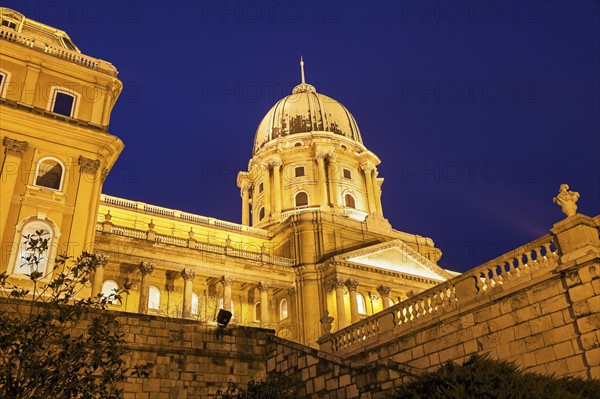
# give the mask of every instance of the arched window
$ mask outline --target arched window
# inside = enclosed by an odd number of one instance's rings
[[[281,300],[279,306],[280,320],[282,320],[288,317],[288,305],[287,298],[286,300],[285,298]]]
[[[160,299],[161,295],[160,291],[157,287],[153,286],[149,286],[148,309],[158,310],[160,307]]]
[[[366,303],[363,295],[359,293],[356,293],[356,297],[358,306],[358,313],[361,314],[367,314]]]
[[[114,294],[118,291],[119,287],[118,283],[112,280],[107,280],[103,282],[101,294],[102,292],[102,296],[106,298],[113,294]],[[113,303],[113,301],[110,302]]]
[[[39,272],[45,275],[49,272],[48,267],[48,263],[52,256],[52,246],[54,237],[53,230],[49,224],[41,220],[33,220],[26,223],[20,233],[21,240],[19,246],[14,272],[16,274],[28,275],[34,272]],[[40,240],[36,246],[37,250],[31,250],[31,246],[32,240]]]
[[[350,194],[346,194],[344,198],[345,200],[345,206],[349,208],[356,208],[355,200],[353,196]]]
[[[264,207],[261,207],[259,211],[259,215],[258,218],[260,222],[263,218],[264,220],[265,215],[265,211]]]
[[[35,185],[61,191],[62,185],[64,173],[64,168],[61,162],[54,158],[42,158],[37,164],[35,181]]]
[[[254,306],[254,321],[256,322],[260,322],[261,320],[261,306],[260,302],[257,302]]]
[[[303,145],[303,142],[302,141],[298,141],[294,143],[294,147],[298,147]]]
[[[295,197],[295,205],[298,209],[298,207],[303,207],[308,205],[308,196],[306,192],[298,192]]]
[[[199,298],[197,294],[193,293],[192,292],[191,311],[192,315],[198,315],[199,313]]]

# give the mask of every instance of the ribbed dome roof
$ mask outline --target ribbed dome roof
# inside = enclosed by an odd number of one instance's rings
[[[362,139],[358,127],[354,118],[346,108],[338,101],[322,94],[316,92],[314,86],[304,83],[304,74],[302,69],[302,83],[294,88],[292,94],[278,101],[268,112],[260,123],[256,132],[253,153],[257,152],[270,141],[285,136],[302,133],[317,132],[329,132],[341,135],[354,140],[362,144]]]

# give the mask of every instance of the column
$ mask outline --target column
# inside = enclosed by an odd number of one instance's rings
[[[319,200],[319,204],[323,207],[327,207],[328,203],[326,181],[327,179],[325,167],[325,160],[326,154],[322,153],[317,153],[316,156],[318,174],[317,178],[320,196]]]
[[[269,322],[269,303],[268,290],[271,284],[266,282],[262,281],[258,284],[258,288],[260,292],[260,297],[261,323],[261,327],[266,326]]]
[[[243,184],[241,188],[242,204],[242,224],[248,226],[249,226],[249,191],[250,187],[249,184]]]
[[[377,292],[380,294],[382,301],[383,309],[386,309],[390,307],[389,302],[389,295],[391,291],[391,287],[390,287],[382,285],[377,288]]]
[[[91,294],[91,298],[97,297],[102,291],[102,287],[104,280],[104,270],[106,265],[108,261],[108,257],[101,255],[97,255],[99,261],[94,270]]]
[[[278,214],[281,213],[282,205],[281,181],[280,168],[282,164],[280,160],[276,160],[272,162],[273,170],[274,181],[273,185],[274,205],[274,213]]]
[[[181,271],[181,275],[184,281],[183,305],[182,314],[183,318],[190,318],[192,315],[192,301],[193,285],[193,281],[196,275],[196,271],[191,269],[185,269]]]
[[[379,182],[377,176],[378,172],[376,168],[375,167],[373,174],[373,189],[374,197],[375,201],[376,211],[379,216],[383,217],[382,207],[381,202],[381,191]]]
[[[337,312],[338,330],[340,330],[344,328],[348,325],[345,312],[344,296],[344,292],[345,278],[337,277],[332,280],[331,285],[335,291]]]
[[[228,276],[222,276],[221,282],[224,288],[223,293],[223,309],[232,312],[232,285],[235,278]],[[262,308],[262,302],[261,304],[261,310]]]
[[[95,186],[101,184],[98,174],[98,170],[100,166],[100,161],[90,159],[80,156],[78,162],[80,171],[73,215],[73,220],[78,221],[88,220],[88,215],[90,212],[91,207],[94,202],[94,192]],[[89,244],[86,240],[89,229],[95,229],[95,222],[91,225],[88,223],[75,223],[71,229],[69,239],[69,254],[74,256],[83,250],[85,245]]]
[[[350,279],[346,281],[346,287],[347,285],[350,301],[351,319],[351,323],[355,323],[355,322],[359,321],[358,306],[356,295],[356,291],[359,284],[357,280]]]
[[[361,165],[361,169],[362,169],[365,176],[365,185],[367,193],[369,213],[372,214],[376,212],[375,198],[373,191],[373,181],[372,176],[373,166],[368,163]]]
[[[138,312],[142,314],[148,314],[149,293],[150,281],[150,277],[155,268],[154,263],[142,261],[139,266],[142,275],[140,287],[140,291],[138,308]]]
[[[328,153],[329,178],[331,198],[331,202],[333,207],[340,207],[339,182],[339,169],[336,158],[334,153]]]
[[[296,288],[294,287],[289,289],[288,290],[288,296],[289,300],[288,305],[288,316],[292,322],[292,326],[297,326],[297,319],[298,321],[297,312],[297,303]],[[295,329],[294,334],[298,334],[297,327],[294,327]]]
[[[265,213],[265,218],[269,217],[271,213],[271,198],[270,175],[270,168],[268,164],[262,164],[263,174],[263,202]]]
[[[0,192],[2,199],[0,202],[0,252],[7,253],[11,251],[6,247],[12,245],[12,236],[9,242],[4,242],[3,237],[15,187],[17,183],[21,170],[22,157],[28,146],[28,142],[15,140],[5,136],[2,143],[5,148],[5,157],[3,165],[1,166],[0,177],[1,183]],[[27,184],[26,180],[21,182],[23,185]],[[3,264],[6,261],[2,259]]]

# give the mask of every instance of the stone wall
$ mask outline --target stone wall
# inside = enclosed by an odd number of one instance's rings
[[[274,331],[260,328],[229,326],[218,334],[216,326],[197,321],[112,311],[116,315],[129,352],[125,357],[126,365],[142,364],[149,362],[154,364],[148,379],[130,378],[119,386],[124,389],[124,399],[203,399],[212,398],[218,389],[225,390],[230,383],[245,385],[252,379],[259,380],[266,378],[267,348],[269,337],[274,336]],[[26,312],[30,303],[25,301],[10,301],[14,304],[7,306],[7,301],[1,301],[0,310],[8,312]],[[85,319],[78,326],[77,334],[82,331]]]

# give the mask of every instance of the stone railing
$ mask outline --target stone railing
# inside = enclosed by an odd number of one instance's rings
[[[174,236],[160,234],[153,232],[124,227],[105,222],[97,222],[95,231],[138,239],[147,240],[162,244],[172,245],[180,247],[192,248],[200,251],[239,258],[284,267],[292,267],[296,264],[294,259],[276,256],[263,252],[259,253],[226,245],[220,245],[196,241]]]
[[[100,67],[100,60],[89,57],[77,52],[62,48],[58,47],[45,43],[45,47],[44,52],[53,56],[67,60],[67,61],[82,65],[88,68],[98,70]]]
[[[87,56],[75,51],[50,44],[40,39],[23,34],[10,29],[0,27],[0,39],[5,40],[37,50],[58,58],[95,70],[102,70],[116,76],[117,72],[115,67],[111,64],[105,61]]]
[[[352,219],[354,219],[363,222],[368,215],[368,214],[369,213],[350,208],[343,208],[342,213]]]
[[[320,208],[319,206],[314,206],[310,207],[306,207],[287,211],[281,213],[281,219],[285,219],[293,215],[305,213],[310,212],[318,211]]]
[[[100,201],[106,204],[134,210],[139,210],[148,213],[181,220],[195,224],[213,226],[225,230],[244,233],[248,233],[259,237],[270,238],[272,234],[267,230],[261,229],[204,216],[192,214],[168,208],[161,207],[144,203],[111,196],[102,194]]]
[[[34,48],[35,38],[30,37],[9,29],[0,28],[0,39],[6,40],[21,45],[32,48]]]
[[[405,300],[391,307],[351,325],[320,340],[321,348],[327,351],[337,352],[345,354],[356,352],[373,341],[381,341],[383,335],[397,336],[401,332],[414,327],[473,300],[482,295],[489,295],[500,290],[507,290],[512,286],[527,282],[541,273],[546,273],[557,265],[558,256],[553,236],[547,235],[510,252]]]

